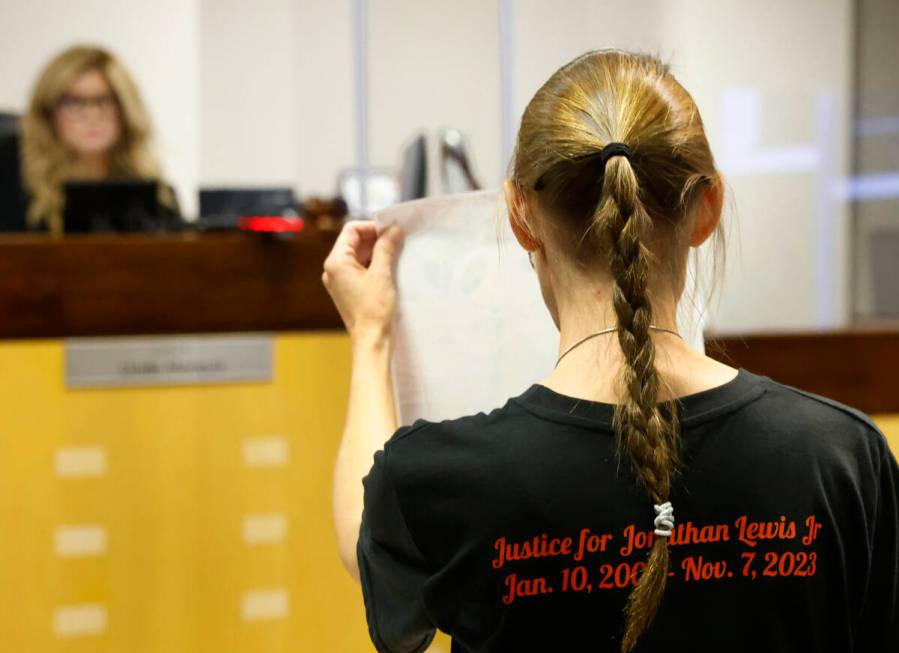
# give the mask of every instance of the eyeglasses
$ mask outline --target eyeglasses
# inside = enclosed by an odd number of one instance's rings
[[[102,114],[108,114],[118,107],[117,99],[112,94],[104,94],[92,96],[84,96],[72,94],[64,94],[57,103],[57,109],[71,115],[83,115],[89,108],[94,107]]]

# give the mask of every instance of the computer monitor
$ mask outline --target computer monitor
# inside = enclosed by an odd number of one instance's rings
[[[64,231],[72,233],[103,232],[138,232],[159,230],[163,225],[158,195],[159,183],[155,180],[124,180],[118,181],[87,182],[83,181],[65,183]]]

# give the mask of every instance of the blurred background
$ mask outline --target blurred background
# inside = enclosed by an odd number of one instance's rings
[[[13,651],[370,651],[359,590],[340,568],[330,524],[330,475],[342,423],[349,364],[348,342],[319,282],[321,262],[341,222],[405,199],[501,185],[525,103],[553,71],[584,50],[613,47],[649,51],[666,60],[700,107],[714,154],[729,187],[727,267],[720,300],[708,307],[708,348],[727,361],[871,412],[896,447],[899,436],[899,115],[899,5],[893,0],[631,0],[455,0],[257,0],[0,1],[0,136],[21,144],[22,122],[40,72],[55,55],[76,44],[98,45],[113,53],[131,73],[152,123],[154,151],[182,218],[144,228],[98,229],[89,216],[78,234],[67,211],[64,235],[28,224],[13,198],[0,209],[0,380],[0,649]],[[65,188],[73,212],[78,196],[111,212],[109,190]],[[24,174],[12,155],[0,168],[0,183]],[[440,637],[433,650],[450,650]]]

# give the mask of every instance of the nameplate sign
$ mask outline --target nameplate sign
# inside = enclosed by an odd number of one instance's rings
[[[230,334],[220,335],[73,338],[65,340],[66,366],[66,383],[68,388],[109,387],[251,382],[270,382],[273,376],[273,338],[267,334]]]

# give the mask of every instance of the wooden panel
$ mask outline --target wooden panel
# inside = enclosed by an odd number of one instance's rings
[[[59,240],[37,235],[8,235],[0,238],[0,338],[17,338],[239,331],[273,331],[342,328],[339,317],[320,281],[322,264],[334,237],[309,232],[289,241],[238,233],[232,234],[116,235],[68,236]]]
[[[899,413],[899,330],[860,330],[855,331],[766,334],[735,336],[716,336],[712,334],[706,336],[708,355],[736,367],[744,367],[752,372],[770,377],[776,381],[837,400],[868,413]]]

